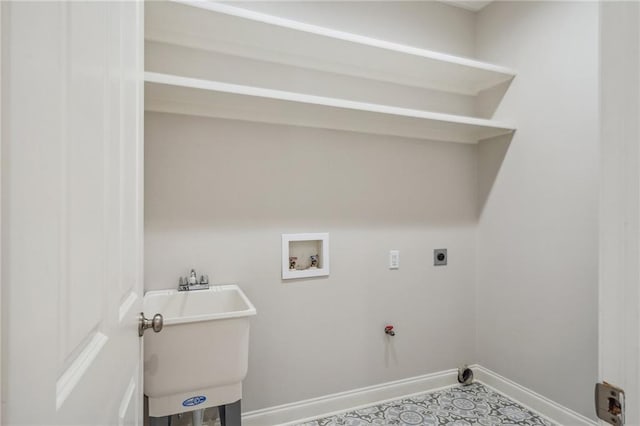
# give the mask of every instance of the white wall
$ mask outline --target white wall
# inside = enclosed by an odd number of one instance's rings
[[[494,117],[515,122],[518,129],[506,153],[499,142],[480,146],[481,207],[478,235],[477,342],[479,363],[507,377],[587,416],[593,417],[593,386],[597,376],[598,178],[598,4],[593,2],[495,2],[479,13],[477,24],[477,50],[479,58],[515,68],[519,72]]]
[[[639,242],[640,218],[640,78],[640,4],[636,2],[603,2],[600,6],[600,81],[601,111],[600,123],[601,147],[600,226],[599,378],[624,389],[626,401],[625,420],[628,425],[640,425],[640,405],[634,402],[640,401],[640,286]]]
[[[433,142],[332,131],[152,113],[145,117],[145,289],[175,288],[178,277],[192,267],[210,276],[215,283],[238,282],[257,308],[258,314],[252,321],[249,373],[244,384],[244,411],[257,409],[450,368],[474,360],[474,296],[476,195],[476,146]],[[474,14],[439,3],[283,3],[242,4],[242,6],[373,36],[456,54],[473,53]],[[330,232],[331,248],[331,277],[283,282],[280,277],[281,233]],[[234,59],[224,64],[236,64],[237,73],[217,70],[195,52],[184,52],[197,75],[226,72],[226,78],[272,85],[274,81],[259,71],[277,73],[274,63],[241,67],[246,60]],[[343,97],[395,96],[389,86],[369,81],[358,87],[343,78]],[[282,76],[280,84],[294,84],[304,77],[313,91],[339,84],[340,76],[298,71],[294,79]],[[169,46],[148,44],[147,68],[166,70],[181,66],[180,61],[161,61]],[[450,266],[433,268],[432,249],[449,248]],[[388,270],[388,252],[393,248],[401,251],[401,270]],[[445,108],[470,110],[469,99],[450,98]],[[410,89],[397,86],[411,105],[425,102]],[[382,330],[387,323],[395,324],[398,333],[390,342]]]
[[[176,287],[177,277],[191,267],[210,275],[215,283],[238,282],[259,311],[252,323],[249,372],[244,389],[246,411],[450,368],[474,360],[473,302],[475,222],[475,146],[417,141],[347,133],[152,113],[146,115],[146,290]],[[280,279],[280,234],[295,232],[330,232],[331,246],[331,277],[285,282]],[[432,249],[448,247],[451,264],[440,268],[432,267]],[[387,269],[389,249],[401,250],[401,270]],[[395,324],[398,333],[389,346],[382,330],[387,323]]]
[[[474,146],[410,140],[351,133],[151,113],[146,115],[145,276],[147,290],[176,287],[178,276],[193,266],[218,282],[238,282],[258,308],[258,316],[253,320],[249,372],[245,385],[245,411],[455,367],[462,362],[477,362],[591,417],[592,387],[596,377],[597,331],[597,5],[584,3],[496,2],[477,15],[436,2],[279,2],[275,3],[242,3],[243,7],[449,53],[472,56],[477,48],[479,58],[515,68],[519,73],[494,117],[517,123],[518,130],[512,143],[503,140]],[[331,277],[291,282],[280,280],[280,233],[329,232],[331,236]],[[388,85],[371,82],[355,87],[352,79],[300,71],[292,78],[282,78],[285,89],[310,80],[309,90],[323,91],[338,84],[345,96],[425,106],[434,100],[400,87],[401,97]],[[273,85],[270,75],[247,75],[214,68],[195,52],[183,52],[184,61],[200,64],[191,73]],[[147,50],[159,54],[146,63],[151,69],[186,72],[182,62],[161,60],[172,47],[148,43]],[[469,99],[444,97],[443,110],[466,113],[470,110]],[[432,267],[432,249],[448,247],[451,263],[445,268]],[[388,271],[388,250],[401,250],[401,270]],[[390,321],[399,331],[389,347],[381,330]],[[243,69],[254,69],[245,60],[225,58]],[[495,103],[479,102],[479,115],[492,115],[481,107]],[[277,74],[276,64],[261,68]]]

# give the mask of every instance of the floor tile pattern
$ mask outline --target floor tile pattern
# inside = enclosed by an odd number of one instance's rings
[[[475,383],[468,386],[458,386],[435,392],[422,394],[393,401],[303,423],[297,426],[333,426],[402,425],[436,425],[469,426],[515,425],[534,426],[538,425],[553,426],[548,420],[544,419],[501,394],[491,390],[479,383]]]

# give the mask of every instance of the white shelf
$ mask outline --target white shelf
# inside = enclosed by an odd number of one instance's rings
[[[511,80],[516,74],[507,68],[468,59],[294,21],[223,4],[204,1],[173,1],[146,2],[145,39],[151,40],[324,71],[401,84],[469,95],[475,95],[481,91]]]
[[[290,125],[352,131],[376,134],[455,142],[474,143],[480,140],[512,133],[514,128],[508,125],[489,120],[367,103],[218,82],[150,72],[145,72],[145,110]]]

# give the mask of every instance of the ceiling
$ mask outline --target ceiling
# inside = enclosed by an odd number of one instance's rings
[[[493,0],[486,1],[484,0],[439,0],[451,5],[463,8],[469,10],[474,11],[478,11],[480,10],[492,2]]]

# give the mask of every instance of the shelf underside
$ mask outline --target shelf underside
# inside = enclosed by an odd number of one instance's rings
[[[311,25],[251,11],[223,4],[207,2],[171,1],[146,2],[145,39],[273,62],[347,75],[474,96],[481,91],[510,81],[516,74],[507,68],[477,61]]]
[[[145,110],[269,123],[340,130],[452,142],[475,143],[480,140],[513,133],[514,127],[488,120],[437,113],[287,92],[148,72],[145,76]]]

